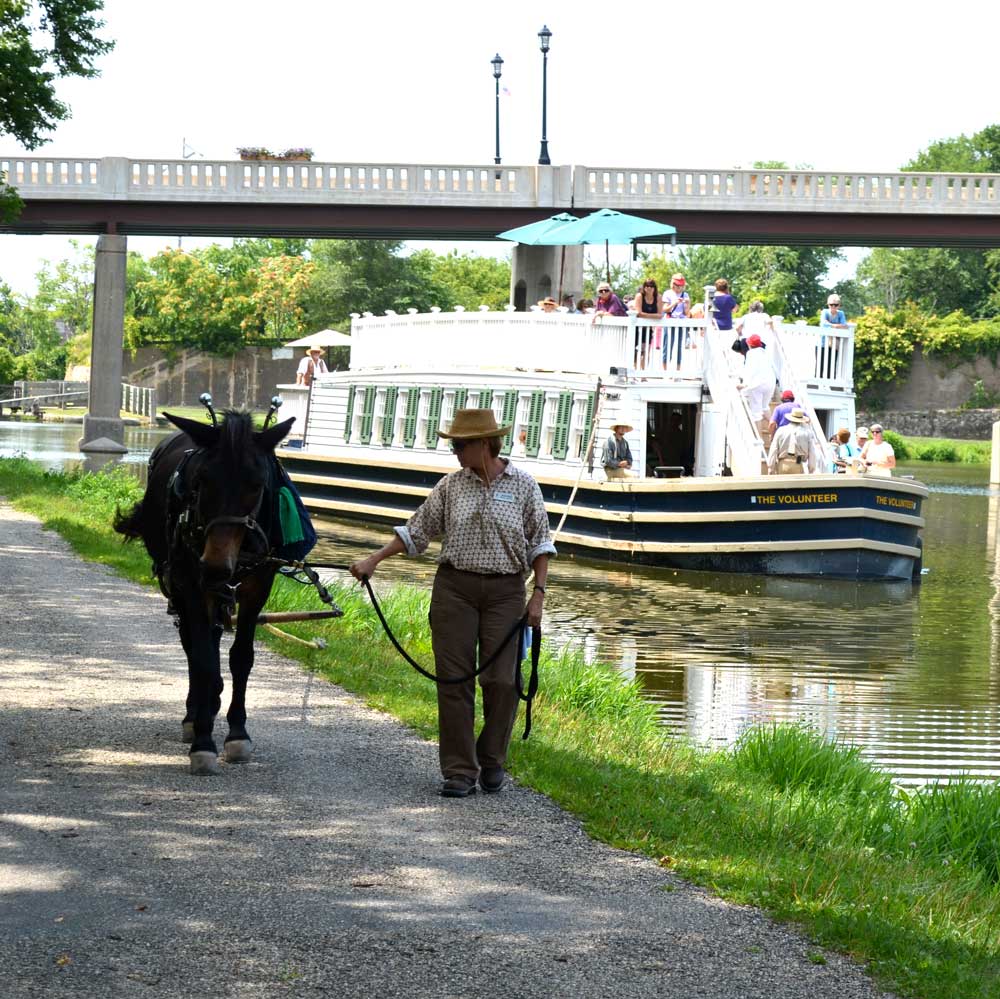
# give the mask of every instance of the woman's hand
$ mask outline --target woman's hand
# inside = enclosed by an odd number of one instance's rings
[[[542,619],[544,598],[544,594],[540,589],[535,589],[527,604],[526,611],[528,625],[532,627],[539,627]]]
[[[360,581],[373,576],[379,561],[374,554],[366,558],[355,561],[350,565],[349,570],[354,577]]]

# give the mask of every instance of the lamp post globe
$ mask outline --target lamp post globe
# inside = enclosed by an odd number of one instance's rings
[[[501,77],[502,66],[504,61],[498,53],[491,61],[495,83],[495,165],[499,165],[501,161],[500,156],[500,122],[499,81]],[[500,175],[498,171],[497,179]]]
[[[540,153],[538,163],[542,165],[548,165],[552,162],[549,157],[547,138],[547,60],[552,32],[544,25],[538,33],[540,47],[543,57],[543,83],[542,106],[542,132]]]

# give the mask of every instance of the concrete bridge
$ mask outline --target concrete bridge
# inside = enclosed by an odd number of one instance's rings
[[[0,231],[31,233],[97,233],[399,238],[404,239],[492,239],[498,232],[563,210],[583,213],[606,207],[632,212],[675,225],[681,243],[1000,247],[1000,175],[797,170],[656,168],[589,166],[523,166],[179,160],[104,158],[0,157],[0,169],[26,202],[22,217]]]
[[[123,430],[118,410],[125,289],[125,256],[127,234],[429,239],[491,239],[500,231],[562,211],[582,214],[605,207],[632,212],[675,225],[681,243],[1000,247],[1000,175],[749,169],[644,168],[592,166],[520,166],[200,160],[0,156],[0,170],[25,201],[23,214],[0,232],[100,234],[96,256],[92,369],[103,377],[92,379],[83,450],[121,449]],[[512,259],[512,298],[522,304],[557,290],[555,275],[567,291],[579,292],[582,279],[581,248],[518,247]]]

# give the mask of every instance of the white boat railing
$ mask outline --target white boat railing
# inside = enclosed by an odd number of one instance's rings
[[[456,368],[500,368],[606,374],[612,366],[646,377],[691,380],[702,379],[705,325],[703,320],[654,321],[604,315],[533,312],[437,312],[422,314],[367,316],[353,320],[350,369],[401,368],[424,370],[448,370]]]
[[[775,329],[779,332],[783,350],[792,371],[796,372],[803,381],[812,387],[827,389],[834,387],[848,391],[853,391],[854,324],[849,324],[846,329],[810,326],[801,321],[795,324],[775,322]]]

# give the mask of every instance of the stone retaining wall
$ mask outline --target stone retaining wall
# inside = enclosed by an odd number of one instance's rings
[[[859,409],[856,415],[856,426],[869,426],[873,423],[881,423],[886,429],[895,431],[905,436],[931,437],[983,441],[991,440],[993,423],[1000,419],[1000,409],[947,409],[866,411]]]

